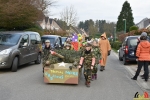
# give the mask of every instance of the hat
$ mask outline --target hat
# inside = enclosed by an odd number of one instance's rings
[[[142,32],[141,36],[147,36],[147,33],[146,32]]]
[[[68,43],[64,45],[67,46],[65,47],[70,46],[72,45]]]
[[[49,42],[50,44],[50,40],[46,40],[45,42],[48,43]]]
[[[89,43],[86,43],[85,46],[88,47],[93,46]]]

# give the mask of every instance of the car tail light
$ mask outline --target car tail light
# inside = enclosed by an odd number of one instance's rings
[[[125,52],[127,55],[128,51],[128,46],[125,46]]]

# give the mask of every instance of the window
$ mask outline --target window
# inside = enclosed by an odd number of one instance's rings
[[[36,35],[35,34],[31,34],[30,36],[31,40],[30,39],[31,43],[31,44],[35,44],[37,42]]]
[[[21,44],[23,46],[28,46],[29,42],[29,35],[26,35],[22,37]]]
[[[136,46],[138,41],[138,39],[136,37],[135,39],[131,39],[129,43],[131,47],[132,46]]]
[[[20,34],[0,34],[0,45],[14,45],[18,44],[18,42],[21,36]]]
[[[40,43],[41,43],[41,39],[39,35],[36,35],[37,42]]]

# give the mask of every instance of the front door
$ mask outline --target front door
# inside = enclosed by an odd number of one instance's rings
[[[24,35],[21,40],[19,49],[20,51],[20,64],[24,64],[29,62],[30,60],[30,52],[29,39],[29,35]]]

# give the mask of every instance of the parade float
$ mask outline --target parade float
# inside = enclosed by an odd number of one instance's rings
[[[79,81],[81,74],[82,70],[80,69],[78,69],[79,59],[80,59],[81,51],[79,51],[80,45],[81,44],[77,41],[79,41],[83,38],[79,38],[77,35],[77,37],[73,37],[72,45],[73,45],[74,50],[68,50],[64,49],[56,50],[52,54],[48,56],[48,60],[44,63],[43,68],[44,66],[44,82],[47,83],[54,83],[71,84],[78,84],[79,82]]]

